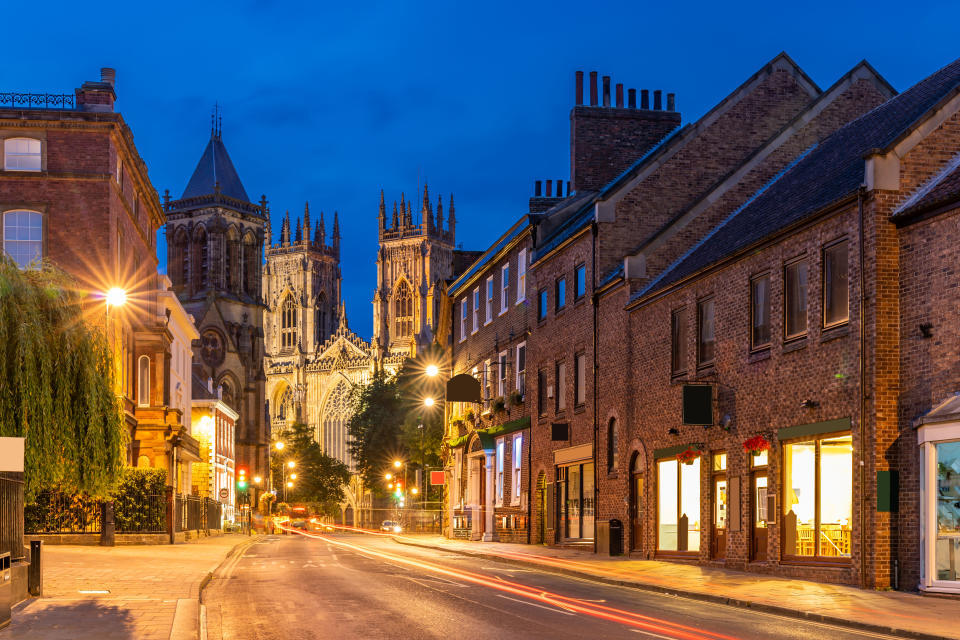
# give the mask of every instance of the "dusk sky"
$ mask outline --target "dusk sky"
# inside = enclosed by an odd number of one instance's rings
[[[223,139],[251,199],[267,194],[277,235],[284,210],[300,216],[307,200],[314,216],[325,210],[329,235],[334,209],[341,213],[343,290],[352,329],[367,339],[371,335],[379,192],[384,188],[388,201],[418,195],[418,184],[428,180],[432,197],[454,193],[457,207],[457,242],[470,249],[484,249],[526,210],[535,179],[569,179],[569,112],[574,96],[574,72],[596,70],[629,87],[674,92],[684,121],[691,123],[781,51],[786,51],[824,90],[864,57],[900,92],[958,56],[956,2],[890,3],[678,3],[660,2],[311,3],[262,1],[97,4],[48,2],[8,4],[4,9],[6,24],[20,24],[17,47],[7,42],[0,91],[70,93],[85,80],[98,80],[101,65],[117,68],[117,108],[130,126],[155,188],[179,198],[209,138],[212,106],[222,104]],[[165,245],[160,234],[161,269],[165,267]]]

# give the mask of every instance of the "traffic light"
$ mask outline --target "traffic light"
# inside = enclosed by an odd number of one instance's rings
[[[247,471],[245,467],[239,467],[237,471],[238,475],[237,480],[237,486],[238,490],[244,491],[247,487],[247,482],[246,473]]]

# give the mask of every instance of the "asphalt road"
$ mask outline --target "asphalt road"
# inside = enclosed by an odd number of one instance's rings
[[[707,640],[758,639],[889,639],[893,636],[851,630],[731,607],[613,586],[458,555],[397,544],[387,537],[341,533],[267,536],[221,566],[204,592],[207,640],[292,640],[324,638],[348,639],[491,638],[596,639],[603,638]]]

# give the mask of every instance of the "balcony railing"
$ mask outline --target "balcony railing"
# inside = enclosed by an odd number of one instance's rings
[[[0,92],[0,108],[50,109],[71,110],[75,108],[75,94],[44,94],[9,92]]]

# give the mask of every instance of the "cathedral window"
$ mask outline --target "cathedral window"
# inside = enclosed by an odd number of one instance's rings
[[[327,330],[327,313],[325,296],[321,293],[317,301],[315,312],[315,341],[317,345],[321,345],[328,335]]]
[[[43,258],[42,227],[42,214],[31,211],[9,211],[3,214],[3,250],[22,270]],[[39,263],[34,265],[39,267]]]
[[[284,349],[290,349],[297,345],[297,306],[292,296],[287,296],[282,305],[281,310],[281,347]]]
[[[201,291],[207,288],[208,284],[208,245],[206,233],[203,227],[199,227],[194,235],[193,258],[192,262],[194,267],[193,274],[193,285],[194,291]]]
[[[185,286],[189,285],[189,240],[187,234],[181,226],[176,233],[172,246],[172,254],[169,259],[170,271],[175,286]]]
[[[258,289],[257,284],[259,276],[260,247],[256,242],[252,234],[248,233],[244,239],[243,244],[243,256],[244,270],[243,277],[244,293],[249,296],[257,296]]]
[[[413,299],[412,292],[409,285],[403,280],[397,289],[394,300],[395,334],[395,338],[405,338],[410,336],[413,331]]]
[[[238,275],[239,277],[239,242],[235,231],[231,229],[226,238],[224,269],[224,275],[225,285],[228,290],[232,292],[238,292],[239,288]]]

